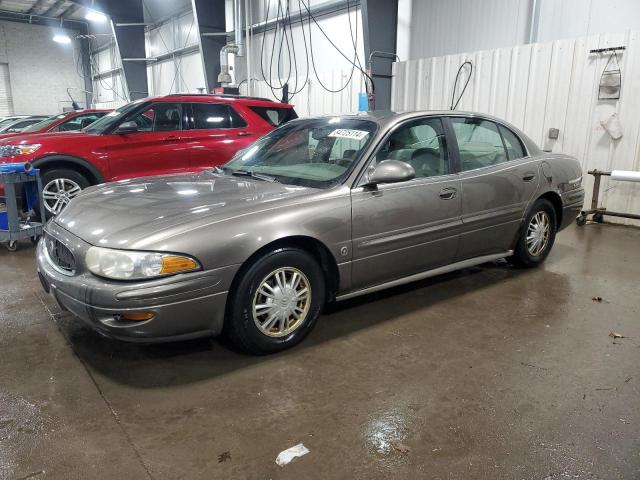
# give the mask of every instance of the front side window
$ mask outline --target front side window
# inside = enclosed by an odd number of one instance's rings
[[[416,179],[449,174],[449,167],[446,140],[441,118],[426,118],[424,119],[414,120],[400,127],[390,136],[376,156],[376,162],[388,159],[400,160],[409,164],[413,167],[416,173]]]
[[[181,112],[180,105],[175,103],[163,103],[165,102],[152,105],[128,120],[136,123],[139,132],[158,132],[175,131],[181,129]]]
[[[452,118],[451,120],[458,146],[461,172],[490,166],[502,163],[508,160],[504,145],[496,124],[490,121],[479,118]]]
[[[319,188],[328,188],[342,182],[353,169],[378,129],[376,123],[366,120],[337,118],[313,119],[288,123],[263,137],[246,149],[240,152],[222,168],[225,172],[233,174],[251,173],[267,175],[282,183]]]
[[[92,134],[103,134],[112,131],[137,109],[143,108],[143,106],[149,103],[143,99],[142,100],[138,100],[122,106],[108,113],[98,120],[86,128],[85,132]]]

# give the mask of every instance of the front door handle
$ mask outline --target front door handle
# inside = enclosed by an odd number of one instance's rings
[[[250,136],[251,134],[251,132],[242,131],[237,133],[237,136]]]
[[[164,138],[163,137],[163,141],[168,142],[179,140],[177,136],[169,136]]]
[[[530,182],[535,178],[535,174],[533,173],[526,173],[522,178],[524,182]]]
[[[440,191],[439,195],[441,199],[446,200],[448,200],[456,198],[457,194],[457,189],[450,187],[446,188],[444,188]]]

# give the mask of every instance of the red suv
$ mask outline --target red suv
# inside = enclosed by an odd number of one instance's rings
[[[76,196],[82,189],[94,184],[143,176],[195,171],[226,163],[237,151],[246,147],[267,132],[297,116],[292,106],[260,98],[223,95],[199,95],[178,94],[139,100],[128,104],[106,115],[80,132],[37,134],[0,140],[0,163],[29,162],[41,169],[45,206],[50,215],[59,213],[72,197]]]
[[[88,126],[111,111],[110,109],[84,109],[64,113],[46,118],[19,131],[0,134],[0,140],[13,137],[21,137],[27,134],[74,131],[79,130]]]

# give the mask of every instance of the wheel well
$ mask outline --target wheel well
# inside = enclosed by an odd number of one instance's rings
[[[327,300],[332,300],[337,292],[339,287],[339,271],[334,257],[326,246],[318,240],[311,237],[303,236],[292,236],[276,240],[265,245],[251,255],[242,265],[236,274],[231,284],[230,291],[234,291],[242,275],[256,259],[268,252],[278,248],[293,247],[303,250],[311,254],[318,262],[325,276],[327,291]]]
[[[562,216],[563,210],[561,197],[557,193],[553,192],[548,192],[539,197],[550,202],[553,206],[555,211],[556,217],[556,226],[559,227],[562,223]]]
[[[40,162],[37,162],[35,166],[43,171],[65,168],[76,171],[84,176],[89,181],[92,186],[102,182],[97,176],[96,173],[79,161],[75,161],[63,159],[56,159],[46,160],[46,159]]]

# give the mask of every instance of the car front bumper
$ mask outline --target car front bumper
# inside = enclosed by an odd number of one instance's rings
[[[218,334],[222,329],[228,289],[238,266],[228,266],[222,268],[177,275],[154,280],[128,282],[107,280],[96,276],[79,266],[73,276],[62,272],[49,257],[45,243],[52,234],[72,251],[77,263],[83,263],[84,253],[90,245],[51,223],[47,227],[47,235],[40,240],[37,249],[37,264],[38,274],[44,289],[55,299],[62,308],[69,311],[102,334],[122,340],[144,342],[157,342],[178,340]],[[138,321],[122,320],[122,314],[148,312],[154,315],[150,320]]]

